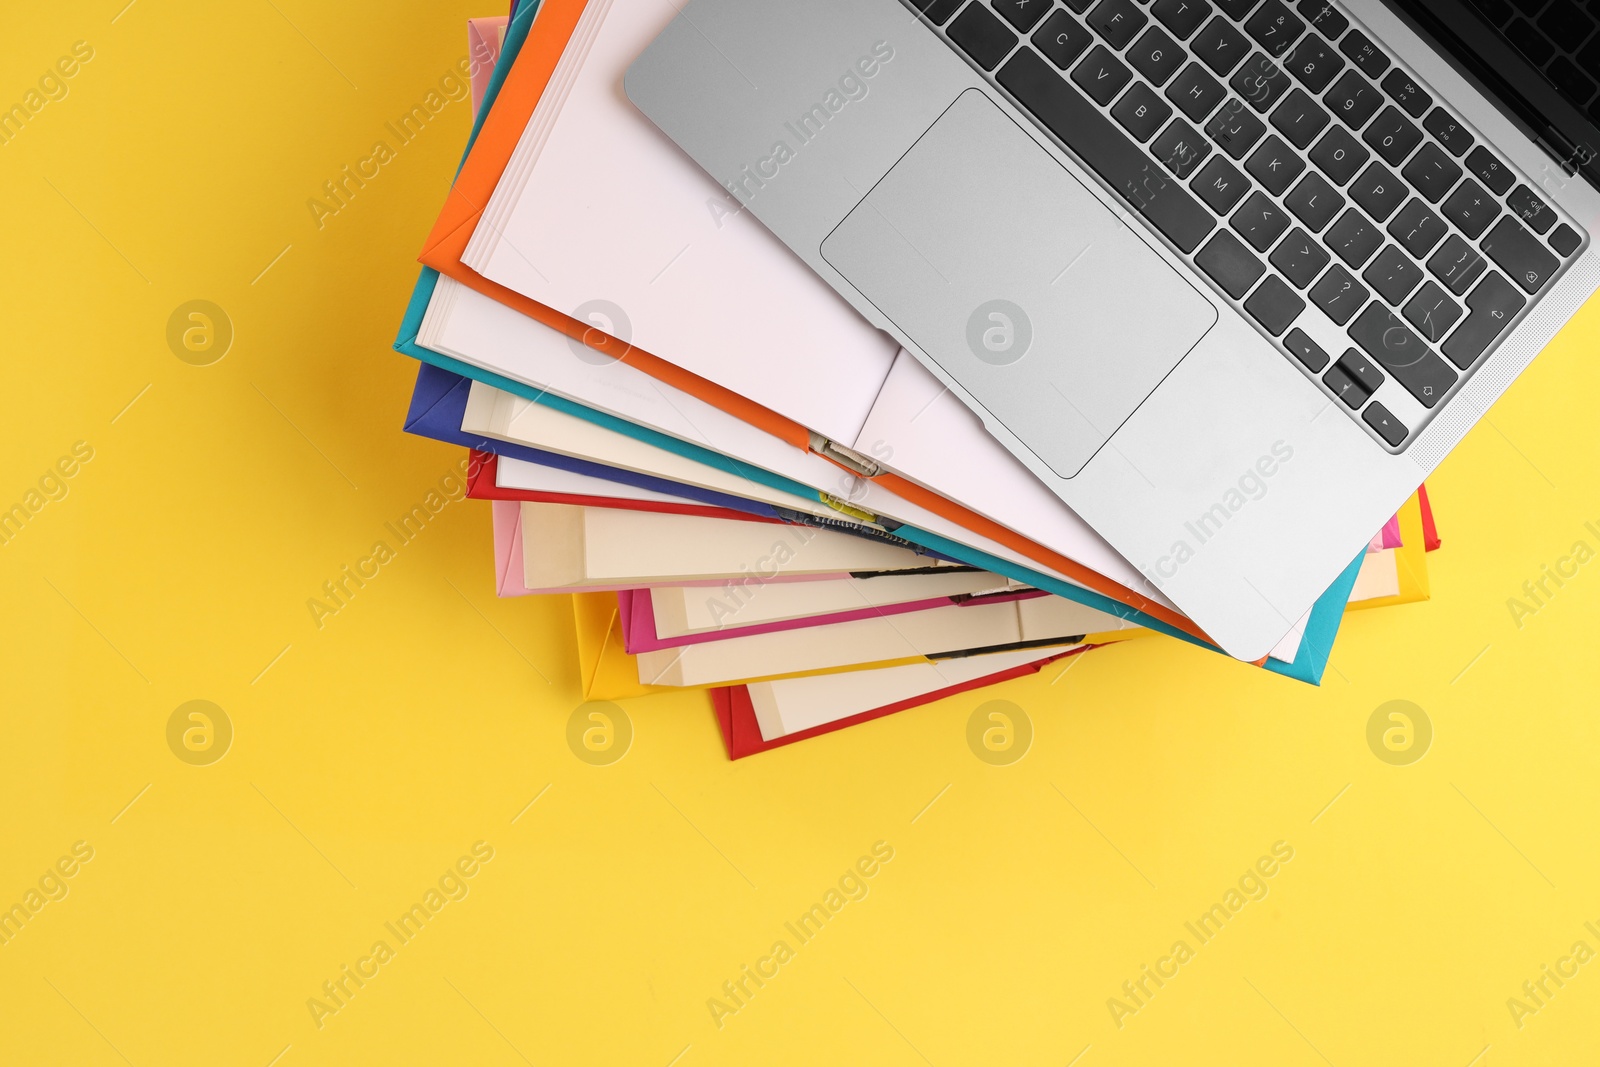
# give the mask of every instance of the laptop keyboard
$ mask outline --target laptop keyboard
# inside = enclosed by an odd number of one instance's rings
[[[1329,0],[1180,0],[905,0],[953,46],[1118,193],[1376,439],[1395,452],[1409,444],[1586,242],[1585,234]]]

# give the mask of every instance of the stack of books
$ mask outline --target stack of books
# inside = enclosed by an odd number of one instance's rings
[[[678,11],[672,0],[544,0],[468,24],[475,117],[466,154],[419,258],[424,265],[394,347],[420,363],[406,430],[463,447],[469,496],[491,502],[497,593],[571,598],[585,700],[623,700],[671,687],[707,688],[732,759],[1002,681],[1138,636],[1208,645],[1203,633],[1004,450],[920,364],[871,327],[631,106],[620,84],[627,66]],[[1428,595],[1425,552],[1439,543],[1425,489],[1417,492],[1265,659],[1248,666],[1316,685],[1345,611],[1415,601]],[[1265,485],[1246,476],[1238,486],[1239,506]]]

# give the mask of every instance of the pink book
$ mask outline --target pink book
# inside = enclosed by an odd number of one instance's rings
[[[1370,553],[1392,548],[1401,547],[1402,543],[1399,522],[1399,517],[1397,513],[1388,521],[1372,539],[1367,550]]]

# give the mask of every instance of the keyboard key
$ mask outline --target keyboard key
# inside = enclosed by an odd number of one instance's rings
[[[1191,61],[1166,89],[1166,95],[1192,122],[1201,122],[1226,96],[1226,90],[1197,63]]]
[[[1446,218],[1455,223],[1470,238],[1477,239],[1500,214],[1499,203],[1472,179],[1465,179],[1446,201],[1441,209]]]
[[[1377,391],[1385,380],[1385,376],[1355,348],[1349,348],[1340,359],[1337,365],[1347,375],[1362,386],[1369,395]]]
[[[1265,271],[1264,265],[1228,230],[1219,230],[1196,255],[1194,263],[1232,298],[1239,299],[1245,295]]]
[[[1255,110],[1261,113],[1268,111],[1291,85],[1290,79],[1276,63],[1258,51],[1235,72],[1229,83],[1233,90]]]
[[[1049,9],[1049,5],[1039,0],[990,0],[993,6],[1019,33],[1027,33],[1033,28]]]
[[[1353,69],[1344,73],[1324,97],[1324,101],[1336,116],[1353,130],[1360,130],[1382,104],[1382,98],[1375,87]]]
[[[1073,70],[1070,77],[1077,84],[1094,100],[1102,105],[1109,104],[1131,77],[1131,72],[1103,45],[1097,45]]]
[[[1245,169],[1271,193],[1280,197],[1306,165],[1278,136],[1271,135],[1251,154]]]
[[[1093,0],[1066,0],[1067,6],[1074,12],[1080,15],[1085,14],[1095,1]]]
[[[1313,163],[1337,185],[1346,185],[1371,155],[1350,132],[1337,125],[1330,128],[1309,154]]]
[[[1394,100],[1413,118],[1420,118],[1432,105],[1431,97],[1407,75],[1402,71],[1396,68],[1382,82],[1383,89]]]
[[[1552,247],[1563,257],[1570,257],[1580,246],[1582,242],[1581,236],[1571,227],[1563,223],[1549,236],[1549,241]]]
[[[1346,406],[1352,410],[1359,409],[1372,395],[1357,381],[1348,374],[1340,364],[1335,364],[1323,377],[1324,382]]]
[[[1364,139],[1390,166],[1398,166],[1422,140],[1421,130],[1413,124],[1395,107],[1388,105],[1372,123],[1363,135]]]
[[[1324,236],[1324,243],[1352,268],[1359,268],[1370,259],[1383,243],[1382,234],[1378,227],[1363,216],[1360,211],[1352,208],[1346,211]]]
[[[1065,12],[1058,10],[1052,14],[1032,37],[1033,43],[1059,68],[1066,71],[1093,41],[1092,35],[1087,29]]]
[[[1185,179],[1193,173],[1211,152],[1211,147],[1200,134],[1180,119],[1175,119],[1151,146],[1152,153],[1180,179]]]
[[[1437,203],[1460,179],[1462,171],[1440,147],[1428,142],[1422,146],[1407,164],[1402,172],[1406,180],[1430,203]]]
[[[1452,234],[1428,261],[1428,269],[1455,295],[1463,295],[1486,266],[1485,258],[1459,237]]]
[[[1313,232],[1320,232],[1345,204],[1344,200],[1332,186],[1317,173],[1307,173],[1285,199],[1285,204],[1292,213]]]
[[[1304,31],[1305,24],[1285,7],[1280,0],[1268,0],[1250,17],[1245,26],[1246,32],[1271,56],[1280,58]]]
[[[1248,41],[1224,17],[1218,16],[1212,19],[1190,43],[1191,52],[1219,76],[1226,76],[1249,54],[1250,48]]]
[[[1463,310],[1436,282],[1430,280],[1407,302],[1403,310],[1403,315],[1425,340],[1432,344],[1438,344],[1461,317]]]
[[[1526,304],[1526,298],[1500,274],[1491,271],[1466,299],[1470,314],[1444,344],[1443,350],[1453,363],[1464,370],[1470,366],[1489,348]]]
[[[1131,42],[1148,21],[1148,16],[1129,0],[1100,0],[1086,17],[1086,23],[1096,32],[1115,50],[1120,50]]]
[[[1397,380],[1425,407],[1433,409],[1459,378],[1454,370],[1437,355],[1400,319],[1381,304],[1373,302],[1350,326],[1348,332],[1360,347]]]
[[[1192,190],[1219,215],[1227,215],[1250,188],[1250,183],[1240,171],[1221,156],[1213,156],[1191,183]]]
[[[1171,115],[1172,110],[1148,85],[1136,81],[1111,110],[1111,115],[1141,143],[1150,139]]]
[[[1016,43],[1016,36],[989,10],[978,4],[971,4],[959,14],[946,31],[952,41],[984,71],[992,71]]]
[[[1366,302],[1370,293],[1347,271],[1335,262],[1310,290],[1310,298],[1330,319],[1343,326]]]
[[[1328,114],[1309,96],[1302,90],[1297,88],[1286,97],[1271,114],[1270,121],[1297,148],[1305,149],[1329,122]]]
[[[1424,273],[1421,267],[1396,246],[1388,245],[1373,259],[1361,276],[1384,299],[1392,305],[1399,306],[1423,280]]]
[[[1289,331],[1282,344],[1305,366],[1313,372],[1320,372],[1328,363],[1329,357],[1325,351],[1313,341],[1300,329],[1296,328]]]
[[[1372,402],[1362,413],[1362,419],[1369,426],[1391,447],[1399,446],[1409,434],[1408,429],[1380,403]]]
[[[1158,27],[1151,27],[1144,32],[1126,54],[1126,59],[1136,70],[1157,87],[1165,84],[1184,62],[1185,55],[1182,49],[1171,37]]]
[[[1348,189],[1351,199],[1376,221],[1382,223],[1398,208],[1408,195],[1405,185],[1391,172],[1379,163],[1373,161]]]
[[[1290,222],[1289,216],[1261,192],[1255,192],[1243,203],[1230,220],[1232,226],[1256,251],[1264,253],[1270,248],[1287,228]]]
[[[1270,263],[1298,288],[1304,289],[1313,281],[1330,260],[1330,256],[1305,230],[1296,228],[1283,240],[1269,258]]]
[[[1181,184],[1167,180],[1151,164],[1144,151],[1057,74],[1046,61],[1030,49],[1023,48],[997,73],[997,81],[1047,128],[1113,188],[1127,198],[1147,221],[1185,253],[1192,252],[1216,224],[1211,215]],[[1192,143],[1200,144],[1200,135],[1188,129]]]
[[[1370,78],[1376,79],[1382,77],[1392,63],[1361,31],[1357,30],[1352,32],[1340,42],[1340,51],[1347,57],[1364,73]]]
[[[1482,241],[1482,251],[1514,281],[1530,294],[1537,292],[1551,277],[1559,266],[1559,260],[1531,233],[1515,219],[1509,216],[1501,219]]]
[[[1297,10],[1309,23],[1330,40],[1337,40],[1349,26],[1349,21],[1326,0],[1299,0]]]
[[[1539,18],[1539,24],[1553,40],[1573,44],[1583,41],[1594,28],[1594,21],[1579,10],[1578,6],[1570,0],[1554,0]]]
[[[1422,259],[1445,235],[1448,228],[1443,220],[1418,199],[1412,198],[1388,225],[1388,233],[1415,258]]]
[[[1467,169],[1474,174],[1492,191],[1498,196],[1504,195],[1511,187],[1514,182],[1514,177],[1510,170],[1485,148],[1480,146],[1471,151],[1466,160]]]
[[[1317,36],[1304,36],[1284,64],[1292,75],[1315,94],[1320,94],[1345,66],[1344,62],[1327,42]]]
[[[1211,118],[1205,128],[1206,134],[1234,160],[1241,159],[1260,139],[1266,132],[1266,126],[1239,101],[1230,98]]]
[[[1474,138],[1458,121],[1441,107],[1435,107],[1423,121],[1424,129],[1434,137],[1455,157],[1459,158],[1473,146]]]
[[[1555,222],[1555,212],[1526,185],[1518,185],[1507,198],[1507,204],[1511,211],[1521,219],[1523,223],[1535,232],[1541,234],[1546,233]]]
[[[1204,0],[1157,0],[1152,9],[1152,14],[1160,22],[1180,41],[1188,38],[1207,18],[1214,9]]]
[[[1245,310],[1270,334],[1275,337],[1281,335],[1294,321],[1304,309],[1305,301],[1276,276],[1268,275],[1245,302]]]
[[[1505,36],[1537,66],[1542,66],[1550,60],[1556,51],[1554,45],[1528,21],[1518,18],[1504,29]]]

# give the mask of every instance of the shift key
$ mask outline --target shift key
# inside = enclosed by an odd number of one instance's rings
[[[1405,322],[1393,314],[1381,302],[1375,301],[1348,328],[1349,335],[1421,403],[1430,409],[1437,405],[1457,380],[1457,374],[1415,334]]]
[[[997,72],[997,81],[1035,117],[1116,191],[1126,198],[1143,217],[1185,253],[1191,253],[1216,225],[1216,219],[1179,183],[1171,178],[1137,145],[1031,49],[1024,46]]]

